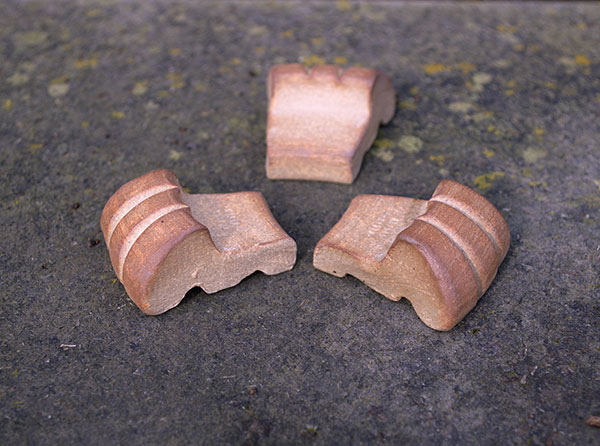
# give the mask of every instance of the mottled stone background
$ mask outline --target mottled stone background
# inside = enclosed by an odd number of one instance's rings
[[[0,442],[4,444],[508,444],[579,445],[600,443],[600,430],[586,425],[586,417],[600,414],[600,4],[471,4],[307,2],[32,1],[1,0],[0,13]],[[442,178],[451,178],[477,189],[501,210],[512,231],[511,249],[490,289],[464,321],[447,334],[433,331],[420,322],[408,302],[393,303],[349,276],[341,280],[312,269],[312,249],[358,193],[379,193],[428,198]],[[290,272],[271,277],[256,273],[236,287],[211,295],[193,289],[180,306],[159,317],[145,317],[129,299],[115,277],[98,226],[105,200],[124,182],[158,166],[173,169],[192,192],[262,191],[281,225],[298,243],[298,265]],[[269,181],[264,176],[266,106],[265,77],[272,63],[294,62],[373,66],[390,74],[398,93],[398,111],[391,124],[382,128],[354,185]]]

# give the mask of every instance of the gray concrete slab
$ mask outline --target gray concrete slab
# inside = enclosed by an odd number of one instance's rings
[[[471,4],[307,2],[183,2],[154,1],[24,2],[4,0],[0,8],[0,306],[0,443],[7,444],[516,444],[572,445],[599,444],[600,430],[585,425],[586,416],[600,415],[600,234],[600,7],[596,4]],[[311,264],[312,250],[358,193],[376,193],[428,198],[442,178],[451,178],[479,190],[501,210],[512,231],[512,246],[492,286],[469,315],[449,333],[438,333],[421,323],[407,302],[393,303],[352,278],[339,279],[316,271]],[[180,306],[159,317],[145,317],[127,297],[112,270],[99,230],[100,211],[108,198],[122,183],[158,166],[173,169],[191,192],[262,191],[281,225],[298,243],[298,263],[291,272],[272,277],[256,273],[238,286],[212,295],[193,289]],[[269,181],[264,174],[267,69],[273,64],[298,61],[313,64],[323,61],[377,67],[390,75],[398,92],[398,112],[390,124],[382,128],[354,185]]]

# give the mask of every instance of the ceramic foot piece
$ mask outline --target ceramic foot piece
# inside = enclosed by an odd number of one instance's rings
[[[276,65],[269,71],[268,86],[269,107],[267,129],[267,156],[266,169],[268,178],[327,181],[351,184],[359,172],[363,157],[374,141],[380,124],[389,122],[393,118],[395,107],[395,95],[391,81],[388,77],[373,69],[352,67],[345,70],[337,66],[320,65],[308,70],[301,64]]]
[[[435,330],[449,330],[471,310],[490,285],[509,248],[510,236],[508,227],[502,216],[490,202],[471,189],[453,181],[445,180],[440,183],[429,201],[382,195],[362,195],[355,197],[338,223],[319,242],[315,250],[313,262],[316,268],[339,277],[351,274],[391,300],[408,299],[423,322]]]
[[[114,270],[131,298],[144,313],[155,315],[162,313],[178,305],[189,289],[198,285],[208,294],[233,286],[257,270],[272,275],[289,270],[294,266],[296,255],[296,244],[283,230],[273,217],[263,196],[258,192],[246,192],[223,194],[189,195],[183,191],[174,173],[166,170],[155,170],[125,184],[109,199],[102,213],[101,225]]]

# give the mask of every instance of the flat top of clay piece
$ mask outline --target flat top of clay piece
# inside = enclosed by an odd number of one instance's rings
[[[191,206],[193,216],[202,224],[208,228],[212,240],[219,251],[223,253],[249,249],[267,240],[273,242],[280,238],[287,237],[281,230],[280,226],[272,217],[259,192],[242,192],[231,194],[204,194],[190,195],[186,197],[187,201]],[[257,206],[265,214],[257,218]]]
[[[307,72],[305,67],[296,64],[285,70],[286,78],[282,81],[272,80],[270,88],[271,101],[268,139],[269,143],[276,144],[280,151],[290,150],[296,152],[300,145],[306,152],[335,157],[342,155],[351,157],[354,153],[353,148],[369,118],[372,83],[375,77],[375,70],[363,69],[356,74],[357,69],[344,70],[333,66],[317,66]],[[306,137],[311,134],[319,135],[318,141]],[[327,152],[323,153],[323,141],[327,141]],[[273,75],[273,77],[282,76],[281,72]]]
[[[362,260],[376,262],[382,261],[395,241],[399,233],[412,223],[414,219],[426,211],[427,201],[394,196],[372,195],[363,195],[354,198],[346,212],[351,213],[355,217],[342,220],[336,225],[334,233],[322,240],[324,244],[342,247],[347,253]]]

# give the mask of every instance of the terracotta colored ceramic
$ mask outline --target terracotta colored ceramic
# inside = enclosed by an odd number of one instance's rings
[[[471,310],[490,285],[509,247],[510,238],[509,229],[504,219],[491,203],[473,190],[453,181],[445,180],[440,183],[429,201],[394,196],[374,195],[360,195],[354,199],[341,219],[319,242],[314,253],[314,267],[339,277],[351,274],[391,300],[408,299],[423,322],[435,330],[449,330]]]
[[[359,172],[363,157],[374,141],[380,124],[389,122],[394,115],[395,105],[395,95],[391,81],[388,77],[373,69],[352,67],[345,70],[337,66],[320,65],[308,70],[301,64],[276,65],[269,71],[268,86],[269,107],[267,130],[267,154],[266,169],[268,178],[328,181],[351,184]]]
[[[225,194],[189,195],[183,191],[174,173],[166,170],[155,170],[125,184],[109,199],[102,213],[101,225],[114,270],[131,298],[143,312],[154,315],[164,312],[179,304],[189,289],[199,285],[206,293],[213,293],[236,284],[249,275],[258,270],[270,275],[289,270],[294,266],[296,255],[296,244],[283,230],[273,217],[263,196],[258,192],[245,192]]]

